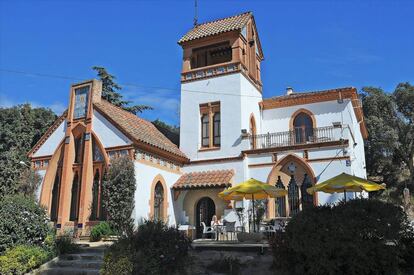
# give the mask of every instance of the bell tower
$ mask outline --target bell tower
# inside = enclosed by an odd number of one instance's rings
[[[249,120],[252,115],[257,119],[261,118],[258,104],[262,99],[261,64],[263,54],[254,18],[251,12],[246,12],[238,15],[196,25],[183,36],[177,43],[183,48],[183,59],[181,77],[181,115],[180,126],[181,150],[194,160],[220,156],[224,157],[239,156],[244,144],[240,141],[242,130],[249,129]]]

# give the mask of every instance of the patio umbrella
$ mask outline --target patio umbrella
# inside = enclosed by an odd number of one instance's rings
[[[285,196],[287,193],[287,191],[257,180],[252,178],[250,179],[230,188],[223,191],[219,193],[219,197],[220,197],[226,200],[241,200],[245,199],[252,200],[253,206],[253,223],[254,221],[254,199],[263,199],[281,197]],[[254,224],[254,232],[255,230],[255,222]]]
[[[365,191],[369,192],[374,191],[385,189],[385,186],[369,181],[365,179],[354,176],[344,173],[343,173],[334,177],[323,182],[319,183],[314,186],[307,189],[307,192],[312,195],[316,192],[321,191],[327,193],[339,193],[344,192],[344,196],[346,201],[346,192],[358,192]]]

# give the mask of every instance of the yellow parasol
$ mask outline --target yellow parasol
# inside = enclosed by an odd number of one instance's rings
[[[346,201],[346,192],[357,192],[366,191],[368,192],[381,190],[385,189],[385,186],[369,181],[365,179],[354,176],[344,173],[343,173],[334,177],[323,182],[319,183],[314,186],[307,189],[307,192],[312,195],[313,193],[321,191],[327,193],[339,193],[344,192],[345,199]]]
[[[263,199],[281,197],[285,196],[287,193],[286,189],[276,188],[276,187],[257,180],[252,178],[250,179],[230,188],[223,191],[217,195],[225,200],[241,200],[245,199],[252,200],[253,204],[253,210],[254,208],[254,199]],[[253,212],[253,222],[254,220],[254,210]],[[254,231],[255,229],[255,223],[254,225]]]

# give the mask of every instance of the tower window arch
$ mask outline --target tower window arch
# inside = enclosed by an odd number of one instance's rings
[[[163,220],[165,219],[163,211],[164,207],[164,189],[160,181],[158,181],[155,187],[154,192],[154,220]]]
[[[201,139],[201,148],[208,148],[213,147],[218,148],[221,144],[221,119],[220,106],[220,102],[212,102],[210,103],[200,104]]]
[[[295,143],[304,143],[313,141],[313,137],[314,133],[313,130],[315,126],[313,122],[312,118],[308,113],[304,112],[300,112],[294,117],[293,122],[293,129],[295,141]]]

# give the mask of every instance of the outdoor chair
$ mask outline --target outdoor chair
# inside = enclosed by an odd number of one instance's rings
[[[201,223],[203,227],[203,238],[204,238],[209,235],[211,235],[213,239],[213,235],[214,235],[214,239],[215,239],[215,235],[216,233],[214,229],[210,226],[205,226],[207,225],[203,222],[201,222]]]
[[[227,241],[228,239],[228,235],[230,232],[231,238],[232,240],[234,235],[235,237],[236,231],[235,226],[236,222],[231,222],[225,221],[224,224],[224,232],[226,236]]]

